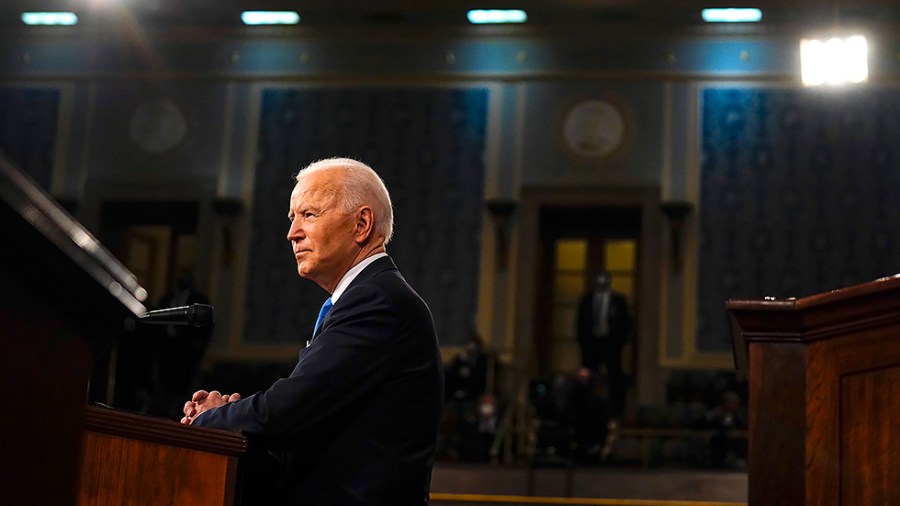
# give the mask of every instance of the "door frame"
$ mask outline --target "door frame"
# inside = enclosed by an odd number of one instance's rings
[[[176,250],[179,236],[197,236],[200,228],[200,215],[201,203],[196,200],[154,200],[136,201],[111,199],[100,202],[100,235],[116,257],[125,259],[128,246],[127,240],[135,227],[151,225],[169,228],[170,234],[166,254],[168,258],[164,263],[167,267],[167,272],[157,273],[165,279],[151,281],[141,280],[145,287],[160,289],[159,293],[151,292],[148,301],[150,307],[159,301],[162,296],[174,287],[178,267]],[[191,267],[196,276],[198,270],[196,261]]]
[[[659,360],[659,328],[661,249],[664,222],[660,207],[660,192],[658,187],[603,187],[592,189],[522,189],[519,239],[520,247],[517,277],[519,285],[517,307],[515,318],[515,343],[513,361],[520,370],[527,371],[532,375],[537,374],[534,317],[535,312],[542,310],[536,302],[541,263],[542,248],[539,226],[541,208],[548,207],[596,208],[603,207],[632,207],[640,209],[639,247],[636,272],[638,277],[636,291],[641,297],[632,318],[640,321],[634,344],[637,372],[633,379],[635,399],[639,404],[656,404],[664,399],[664,376]]]
[[[605,262],[605,246],[608,241],[625,239],[634,241],[638,247],[636,255],[640,255],[640,223],[641,209],[633,206],[621,207],[541,206],[538,212],[540,217],[539,234],[541,249],[538,260],[536,307],[551,309],[534,312],[535,345],[537,366],[541,374],[560,372],[555,367],[548,371],[543,366],[559,363],[560,343],[555,331],[558,324],[555,320],[556,312],[555,276],[557,259],[555,245],[561,240],[581,239],[587,243],[586,258],[587,263],[582,285],[579,289],[580,295],[592,290],[594,285],[593,281],[598,273],[609,268],[595,261],[601,256]],[[640,309],[633,304],[640,299],[640,270],[635,256],[633,298],[628,305],[630,314],[636,314]],[[627,360],[623,355],[624,370],[638,370],[636,355]],[[577,360],[568,364],[568,371],[575,370],[581,362]],[[569,356],[573,352],[578,343],[575,338],[569,344]],[[576,337],[575,319],[569,328],[572,336]],[[638,331],[642,321],[632,318]],[[591,223],[605,223],[608,225],[595,225]]]

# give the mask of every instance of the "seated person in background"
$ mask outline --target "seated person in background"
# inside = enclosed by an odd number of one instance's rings
[[[445,369],[446,399],[463,400],[473,400],[484,393],[486,387],[487,371],[487,357],[484,352],[481,338],[477,335],[471,335],[460,352]]]
[[[718,430],[710,440],[710,454],[713,466],[720,467],[742,468],[746,466],[747,452],[747,439],[744,435],[736,434],[735,430],[746,430],[748,423],[747,415],[744,409],[740,395],[733,391],[727,391],[722,394],[720,404],[708,412],[706,418],[707,427]]]
[[[597,374],[586,368],[582,367],[571,373],[558,373],[551,381],[543,380],[532,380],[530,388],[530,400],[535,409],[539,422],[536,433],[538,454],[547,454],[555,458],[572,459],[596,463],[607,456],[604,451],[607,440],[609,413],[609,403],[605,391],[605,386]]]
[[[604,386],[597,374],[587,368],[583,367],[576,371],[572,388],[570,392],[568,406],[569,418],[576,431],[579,454],[579,458],[583,461],[591,461],[595,463],[600,459],[606,457],[611,449],[606,448],[609,416],[608,401],[604,391]]]
[[[488,461],[490,457],[490,449],[498,431],[501,414],[501,408],[496,397],[491,394],[484,394],[478,399],[477,411],[465,414],[460,430],[461,434],[458,452],[461,460],[470,461]]]
[[[445,369],[445,397],[444,430],[442,436],[447,456],[453,459],[472,460],[484,460],[476,454],[481,450],[473,450],[473,440],[480,439],[475,428],[481,407],[480,402],[486,389],[487,377],[487,357],[483,350],[481,338],[474,334],[469,337],[459,353],[454,358]]]

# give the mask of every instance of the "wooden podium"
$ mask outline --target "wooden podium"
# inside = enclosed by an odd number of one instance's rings
[[[236,458],[247,448],[243,436],[220,431],[184,426],[172,421],[86,406],[92,363],[117,336],[126,336],[146,310],[143,303],[147,295],[134,276],[85,229],[29,178],[0,156],[0,226],[5,242],[0,249],[0,404],[3,410],[0,425],[0,503],[21,506],[92,504],[231,504],[235,499]]]
[[[86,407],[79,485],[79,506],[97,505],[128,504],[132,505],[179,504],[203,506],[229,506],[235,503],[236,496],[238,459],[247,449],[247,440],[237,433],[183,425],[173,421],[99,407]]]
[[[900,505],[900,275],[800,299],[778,300],[731,300],[727,302],[735,338],[736,363],[745,364],[749,385],[749,506],[797,505],[844,506]]]
[[[3,412],[0,422],[0,492],[6,504],[25,505],[72,505],[77,499],[78,462],[89,379],[94,358],[104,352],[115,338],[124,334],[146,310],[142,303],[147,294],[133,275],[104,248],[90,233],[29,178],[0,156],[0,228],[5,242],[0,249],[0,402]]]

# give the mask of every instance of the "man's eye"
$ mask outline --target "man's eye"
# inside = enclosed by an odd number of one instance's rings
[[[315,217],[316,215],[316,214],[312,212],[308,212],[303,214],[305,219],[310,219]]]

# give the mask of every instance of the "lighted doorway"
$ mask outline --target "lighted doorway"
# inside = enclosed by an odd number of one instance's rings
[[[539,288],[537,299],[535,344],[539,371],[543,374],[570,371],[581,365],[580,351],[576,336],[577,312],[580,298],[592,289],[595,276],[604,269],[611,274],[613,290],[622,294],[628,302],[629,311],[636,328],[638,324],[635,320],[639,303],[637,258],[639,253],[640,209],[628,207],[557,208],[550,207],[540,210],[540,232],[542,247]],[[633,342],[628,342],[623,353],[623,366],[627,376],[634,377],[636,361]]]

